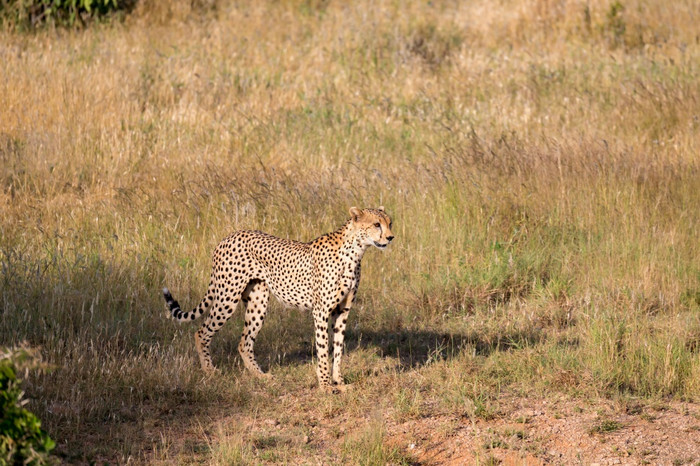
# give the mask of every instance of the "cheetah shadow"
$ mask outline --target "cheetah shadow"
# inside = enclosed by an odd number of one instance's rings
[[[345,342],[344,361],[357,357],[357,353],[361,353],[360,358],[370,358],[361,362],[372,365],[379,359],[392,360],[399,372],[412,370],[433,362],[453,359],[465,354],[486,357],[497,352],[505,352],[533,346],[541,342],[545,337],[542,331],[536,328],[526,329],[505,329],[500,333],[486,335],[482,332],[475,331],[455,332],[403,329],[374,329],[361,326],[347,329]],[[296,331],[285,331],[285,336],[281,338],[279,327],[270,331],[256,341],[256,352],[258,360],[266,371],[273,366],[300,365],[314,362],[315,356],[312,326],[308,325],[309,329],[297,327]],[[224,344],[227,348],[220,348],[221,353],[237,354],[237,339]]]
[[[486,357],[497,352],[505,352],[533,346],[542,341],[544,337],[541,331],[534,329],[526,331],[518,330],[508,330],[498,334],[486,336],[475,331],[461,332],[447,332],[403,329],[398,331],[377,331],[360,328],[349,334],[346,340],[348,353],[359,350],[368,349],[375,352],[379,357],[393,358],[398,362],[398,371],[405,371],[412,370],[433,362],[453,359],[465,354]]]

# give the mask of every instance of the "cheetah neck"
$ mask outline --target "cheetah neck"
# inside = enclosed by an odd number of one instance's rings
[[[349,221],[338,231],[342,234],[342,243],[340,249],[347,262],[353,264],[359,264],[364,254],[368,247],[368,245],[363,244],[359,236],[355,230],[351,228]]]

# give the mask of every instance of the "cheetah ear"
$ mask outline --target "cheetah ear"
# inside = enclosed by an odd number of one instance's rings
[[[355,222],[358,220],[362,213],[361,210],[354,206],[349,209],[349,212],[351,216],[353,221]]]
[[[383,205],[381,206],[379,206],[378,209],[379,211],[384,212],[385,210]]]

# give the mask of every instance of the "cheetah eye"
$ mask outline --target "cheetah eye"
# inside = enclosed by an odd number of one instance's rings
[[[378,222],[374,224],[375,227],[380,228],[380,226],[381,226],[379,222]]]

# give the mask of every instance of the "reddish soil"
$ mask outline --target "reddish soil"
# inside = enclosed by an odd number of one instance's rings
[[[502,395],[495,403],[489,419],[442,415],[403,418],[391,409],[363,416],[344,410],[341,403],[321,403],[315,387],[300,392],[280,394],[274,412],[253,412],[224,415],[211,413],[211,425],[199,420],[186,426],[179,420],[151,426],[149,436],[156,444],[166,426],[170,447],[165,464],[187,461],[208,461],[208,448],[222,441],[217,423],[229,439],[238,439],[252,451],[250,461],[261,464],[324,464],[347,461],[342,451],[347,438],[356,438],[372,424],[383,426],[384,443],[397,454],[390,458],[404,458],[409,464],[430,465],[642,465],[700,465],[700,404],[674,401],[660,402],[625,400],[573,400],[566,398],[535,399]],[[143,451],[145,458],[150,456],[148,451]]]
[[[695,404],[675,402],[654,405],[629,403],[618,405],[609,401],[589,402],[512,399],[501,402],[501,413],[492,420],[455,418],[448,417],[415,419],[402,423],[389,424],[388,433],[391,444],[410,454],[419,464],[434,465],[493,464],[516,465],[565,464],[605,465],[670,464],[697,464],[700,460],[700,407]]]

